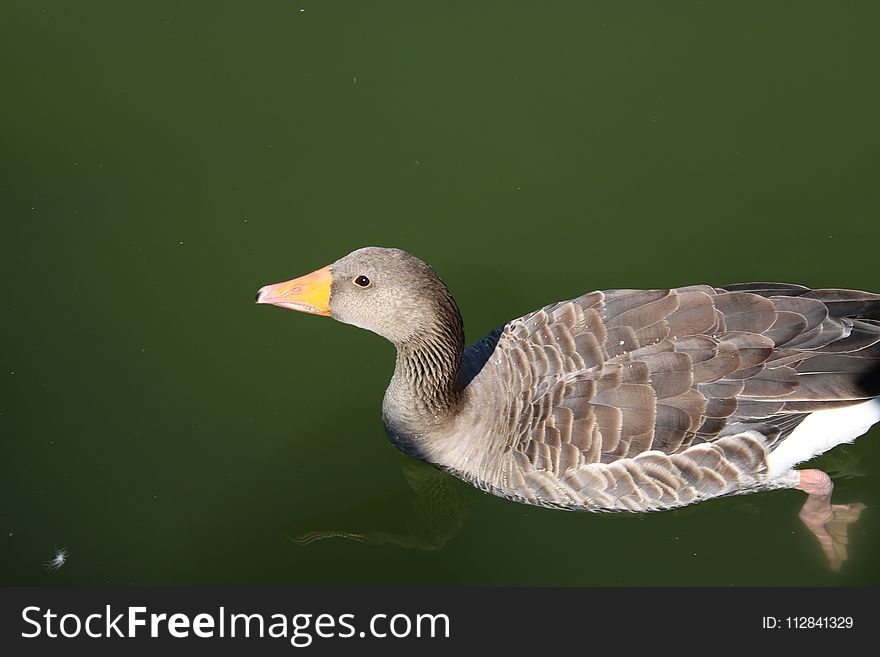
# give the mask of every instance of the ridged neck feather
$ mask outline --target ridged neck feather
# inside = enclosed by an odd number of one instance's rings
[[[426,318],[420,329],[406,339],[396,343],[397,353],[395,371],[386,394],[385,412],[404,422],[412,430],[425,429],[447,417],[454,411],[461,394],[459,375],[464,347],[464,335],[463,324],[457,305],[447,293],[437,300],[436,313],[431,317]]]

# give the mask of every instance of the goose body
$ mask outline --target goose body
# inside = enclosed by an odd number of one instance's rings
[[[372,247],[358,250],[309,276],[261,288],[256,301],[324,315],[374,331],[393,342],[397,349],[396,367],[382,404],[383,421],[389,438],[404,452],[441,468],[483,490],[519,502],[557,508],[594,511],[651,511],[673,508],[720,496],[786,487],[830,494],[830,482],[822,472],[794,470],[795,465],[866,432],[880,417],[880,294],[838,289],[814,290],[798,285],[766,283],[733,285],[721,288],[699,285],[663,290],[609,290],[553,304],[509,322],[465,349],[460,313],[444,283],[424,262],[401,250]]]

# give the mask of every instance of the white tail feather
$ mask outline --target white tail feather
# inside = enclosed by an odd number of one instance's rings
[[[773,479],[788,473],[793,466],[821,454],[839,444],[850,442],[870,429],[872,425],[880,421],[880,397],[842,408],[817,411],[810,414],[768,457],[768,478]]]

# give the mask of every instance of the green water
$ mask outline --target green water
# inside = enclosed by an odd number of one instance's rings
[[[7,0],[0,9],[0,202],[3,308],[0,374],[0,584],[117,584],[879,585],[880,428],[818,461],[836,476],[836,500],[869,505],[851,531],[850,559],[834,574],[797,516],[804,495],[791,490],[718,500],[673,512],[645,516],[576,514],[528,507],[488,496],[412,462],[385,439],[378,413],[394,357],[390,344],[354,327],[252,303],[257,287],[314,270],[365,244],[405,247],[434,265],[459,300],[470,339],[544,304],[595,289],[772,280],[878,290],[880,99],[876,78],[880,5],[873,2],[313,2],[76,2]],[[53,574],[42,567],[57,545],[70,551],[69,562]],[[362,536],[312,540],[323,530]]]

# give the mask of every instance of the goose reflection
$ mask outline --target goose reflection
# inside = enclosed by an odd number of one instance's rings
[[[417,550],[439,550],[460,531],[469,516],[470,500],[473,494],[467,486],[447,474],[420,462],[408,462],[401,469],[410,490],[410,495],[386,494],[361,501],[358,507],[347,511],[336,512],[309,519],[312,524],[308,530],[295,525],[287,528],[287,534],[294,543],[305,545],[324,539],[340,538],[373,545],[387,544]]]
[[[391,545],[407,549],[431,551],[441,549],[458,534],[468,520],[471,502],[476,492],[444,472],[414,460],[401,467],[410,492],[408,496],[390,493],[363,500],[354,509],[329,513],[307,519],[307,528],[301,522],[287,527],[286,534],[295,544],[306,546],[327,539],[342,539],[372,545]],[[865,507],[863,503],[832,504],[831,495],[809,494],[799,513],[801,521],[817,540],[832,570],[838,572],[848,557],[849,527],[856,523]],[[834,455],[823,456],[823,466],[838,479],[864,476],[855,455],[839,449]],[[690,514],[693,508],[667,512],[673,514]]]

